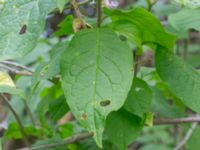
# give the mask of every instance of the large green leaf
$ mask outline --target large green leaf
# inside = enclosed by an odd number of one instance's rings
[[[128,112],[123,109],[118,110],[120,111],[113,112],[109,115],[106,121],[106,133],[109,139],[112,143],[116,145],[119,150],[126,150],[128,146],[134,139],[138,137],[143,127],[143,123],[142,119],[136,116],[135,116]]]
[[[156,67],[157,71],[161,78],[163,80],[167,83],[170,89],[177,97],[181,99],[184,104],[193,110],[199,113],[200,113],[200,74],[190,66],[187,64],[182,60],[176,56],[167,52],[161,48],[156,51],[155,62],[156,60]]]
[[[132,86],[128,96],[125,102],[124,107],[125,109],[131,113],[132,113],[141,117],[143,117],[144,113],[146,113],[150,110],[152,98],[152,92],[150,88],[148,86],[146,82],[138,78],[134,78]]]
[[[128,11],[123,11],[117,10],[109,11],[109,13],[107,9],[107,14],[111,16],[112,22],[111,27],[125,36],[130,40],[132,41],[139,47],[143,44],[155,43],[167,48],[172,48],[174,44],[175,38],[176,37],[166,32],[164,28],[161,24],[159,20],[149,12],[142,8],[136,8]]]
[[[123,104],[128,94],[132,81],[132,67],[133,65],[132,52],[125,42],[122,42],[113,31],[106,29],[89,29],[77,33],[69,45],[68,49],[64,53],[61,62],[62,85],[68,103],[72,111],[75,116],[87,130],[94,133],[96,142],[101,146],[102,134],[104,127],[105,119],[108,114],[112,111],[119,109]]]
[[[170,25],[171,25],[178,31],[182,31],[182,32],[189,29],[195,29],[200,31],[200,9],[190,9],[184,8],[186,9],[183,9],[177,13],[173,14],[169,16],[169,21]]]
[[[0,60],[18,58],[23,56],[29,52],[34,48],[39,37],[44,28],[46,15],[55,8],[57,7],[57,0],[5,0],[4,6],[0,11],[0,30],[1,28],[0,37]]]

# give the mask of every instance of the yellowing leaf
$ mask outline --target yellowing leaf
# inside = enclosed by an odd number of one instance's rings
[[[6,85],[11,87],[15,87],[15,85],[11,78],[10,77],[6,72],[1,72],[0,70],[0,87],[2,85]]]

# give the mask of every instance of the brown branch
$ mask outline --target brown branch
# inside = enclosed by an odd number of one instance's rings
[[[93,133],[82,133],[80,134],[74,135],[62,141],[63,142],[48,144],[39,146],[31,148],[31,149],[27,148],[17,149],[20,150],[41,150],[49,148],[58,147],[69,144],[82,140],[89,138],[93,136]]]
[[[29,72],[33,72],[33,70],[29,68],[28,67],[17,63],[12,61],[0,61],[0,63],[7,65],[10,65],[15,67],[21,69],[25,70]]]
[[[7,70],[14,74],[28,76],[32,76],[33,73],[28,71],[20,71],[12,68],[4,65],[2,64],[0,64],[0,68]]]
[[[22,135],[23,140],[27,147],[30,147],[30,142],[29,144],[28,138],[25,131],[24,127],[18,115],[15,110],[12,106],[7,98],[4,94],[1,94],[0,96],[2,97],[2,101],[3,99],[4,101],[7,105],[9,109],[12,113],[16,120],[18,125],[19,125],[19,129]]]
[[[154,125],[159,125],[174,124],[189,123],[191,123],[195,122],[200,123],[200,116],[194,116],[192,117],[181,118],[169,119],[159,118],[154,120]]]
[[[191,136],[198,124],[197,122],[194,122],[189,129],[185,136],[180,142],[174,149],[175,150],[180,150],[187,142],[190,138]]]

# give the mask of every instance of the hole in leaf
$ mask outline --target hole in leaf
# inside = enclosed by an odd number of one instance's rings
[[[23,25],[21,29],[20,30],[19,34],[21,35],[26,33],[27,27],[27,25]]]
[[[88,115],[84,112],[82,115],[82,119],[85,120],[86,120],[87,116]]]
[[[111,101],[109,100],[104,100],[106,101],[102,101],[101,100],[100,105],[103,107],[107,106],[111,104]]]

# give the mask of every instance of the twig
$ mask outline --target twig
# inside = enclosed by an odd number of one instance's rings
[[[196,122],[194,122],[191,126],[190,128],[183,139],[181,141],[174,149],[175,150],[180,150],[187,142],[190,138],[195,128],[197,127],[198,123]]]
[[[182,118],[170,119],[165,119],[163,118],[159,119],[155,119],[154,121],[154,125],[159,125],[174,124],[187,123],[191,123],[195,122],[200,123],[200,116],[195,116],[191,117]]]
[[[89,138],[93,136],[93,133],[83,133],[75,135],[74,135],[62,141],[63,142],[48,144],[39,146],[31,148],[31,149],[29,148],[25,148],[19,149],[17,150],[43,150],[49,148],[58,147],[69,144],[82,140]]]
[[[25,148],[19,149],[17,150],[41,150],[49,148],[58,147],[69,144],[82,140],[89,138],[93,136],[93,133],[81,133],[83,134],[78,134],[70,137],[62,141],[63,142],[48,144],[39,146],[31,148],[31,149],[29,148]],[[174,124],[189,123],[194,122],[192,123],[198,124],[199,121],[200,123],[200,117],[198,116],[194,116],[196,117],[179,118],[175,119],[155,119],[154,121],[154,125],[159,125]],[[192,129],[194,129],[194,125],[193,124]],[[189,137],[187,134],[187,138]]]
[[[20,71],[9,67],[2,64],[0,64],[0,68],[6,69],[7,70],[13,73],[14,74],[28,76],[32,76],[33,73],[32,72],[24,71]]]
[[[101,24],[102,10],[102,5],[101,7],[102,3],[102,0],[97,0],[97,27],[100,28]]]
[[[78,2],[77,4],[76,0],[71,0],[71,3],[75,11],[77,18],[81,21],[81,25],[84,27],[82,28],[86,28],[86,25],[82,18],[82,13],[80,12]]]
[[[0,63],[7,65],[11,65],[16,67],[20,69],[27,70],[28,72],[32,72],[34,71],[26,66],[19,64],[15,62],[9,61],[0,61]]]
[[[24,127],[18,115],[15,110],[9,102],[9,101],[5,95],[3,94],[0,95],[2,98],[2,100],[4,100],[10,110],[15,118],[19,126],[19,129],[22,135],[24,143],[25,143],[27,147],[31,147],[30,146],[27,135],[26,134]]]

